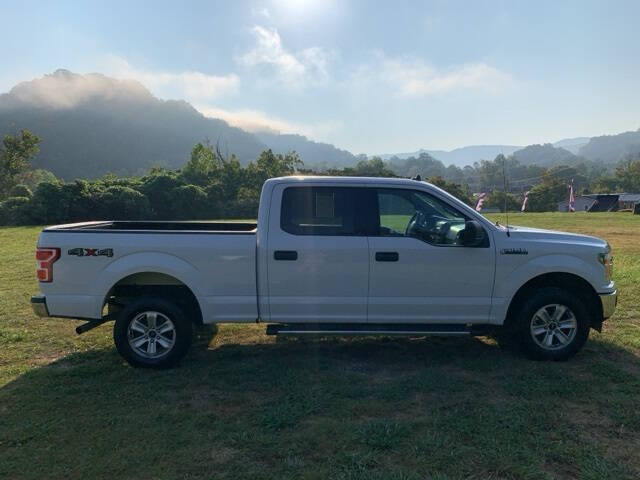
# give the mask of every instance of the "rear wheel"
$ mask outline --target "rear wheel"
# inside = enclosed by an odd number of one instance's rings
[[[118,312],[114,328],[114,341],[119,354],[132,365],[138,367],[165,368],[173,366],[183,358],[189,348],[192,337],[192,326],[182,310],[175,304],[160,298],[147,297],[132,302]]]
[[[537,289],[533,294],[523,305],[516,319],[516,334],[531,357],[544,360],[567,360],[576,354],[584,345],[588,338],[590,326],[590,316],[581,297],[571,292],[555,287]]]

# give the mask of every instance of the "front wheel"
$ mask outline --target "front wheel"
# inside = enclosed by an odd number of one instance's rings
[[[590,320],[589,313],[580,297],[568,291],[554,287],[537,289],[533,294],[523,305],[516,319],[516,333],[528,353],[535,359],[548,360],[566,360],[574,356],[584,345],[588,338],[590,327]]]
[[[180,308],[175,304],[160,298],[150,297],[145,297],[130,303],[119,312],[115,322],[113,334],[115,346],[120,354],[127,362],[136,367],[167,368],[173,366],[183,358],[189,348],[192,337],[192,325]]]

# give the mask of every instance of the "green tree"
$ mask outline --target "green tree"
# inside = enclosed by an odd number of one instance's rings
[[[173,189],[170,194],[172,204],[176,219],[186,220],[193,219],[200,219],[210,217],[208,206],[208,202],[207,193],[201,187],[194,185],[185,185]]]
[[[205,186],[209,181],[215,175],[219,168],[218,159],[211,146],[207,144],[197,143],[191,151],[190,159],[182,170],[182,175],[187,183],[201,186]]]
[[[32,193],[30,189],[26,185],[22,184],[19,184],[12,187],[9,193],[10,197],[31,197]]]
[[[156,170],[154,174],[144,177],[139,188],[142,193],[147,197],[150,203],[152,217],[156,219],[167,220],[174,218],[175,211],[171,194],[174,189],[184,185],[183,179],[173,171]]]
[[[98,199],[100,206],[99,215],[106,220],[136,220],[145,219],[149,217],[151,211],[148,199],[141,193],[129,187],[119,186],[113,186],[108,188],[103,192],[99,194]]]
[[[521,198],[520,198],[514,194],[507,192],[506,193],[502,190],[495,190],[489,194],[482,207],[493,208],[498,208],[501,212],[505,212],[505,201],[506,205],[507,211],[519,211],[521,207]]]
[[[527,203],[527,211],[533,211],[540,212],[557,210],[557,203],[563,200],[568,200],[569,196],[569,187],[566,182],[552,175],[546,175],[541,184],[537,185],[530,190]]]
[[[16,135],[5,135],[0,150],[0,198],[6,195],[11,187],[16,184],[16,177],[28,170],[30,160],[39,153],[39,148],[40,138],[35,135],[26,129],[22,129],[20,133]]]
[[[427,181],[440,188],[462,201],[468,205],[473,206],[474,204],[473,195],[471,191],[467,185],[461,185],[446,181],[441,177],[438,176],[434,177],[430,177]]]
[[[616,168],[615,175],[616,183],[621,191],[633,193],[640,192],[640,154],[636,154],[635,156],[631,155],[627,156]]]

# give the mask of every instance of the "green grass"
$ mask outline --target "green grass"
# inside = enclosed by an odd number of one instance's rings
[[[30,312],[29,295],[38,290],[34,277],[34,248],[39,228],[0,228],[0,479],[8,478],[176,478],[441,479],[464,478],[543,478],[622,479],[640,476],[640,217],[623,214],[536,214],[510,215],[510,223],[590,233],[606,238],[614,248],[616,277],[621,293],[618,311],[599,334],[594,331],[585,349],[569,363],[528,362],[517,350],[500,348],[491,338],[433,338],[421,339],[349,338],[306,340],[279,340],[264,335],[264,327],[227,325],[200,333],[196,344],[180,367],[169,371],[135,370],[122,362],[112,346],[110,324],[78,337],[74,334],[75,320],[38,319]]]

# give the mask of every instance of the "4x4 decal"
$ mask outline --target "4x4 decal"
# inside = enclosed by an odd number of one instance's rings
[[[79,256],[79,257],[90,256],[102,256],[113,257],[113,249],[109,248],[102,249],[90,248],[74,248],[67,251],[68,255]]]

